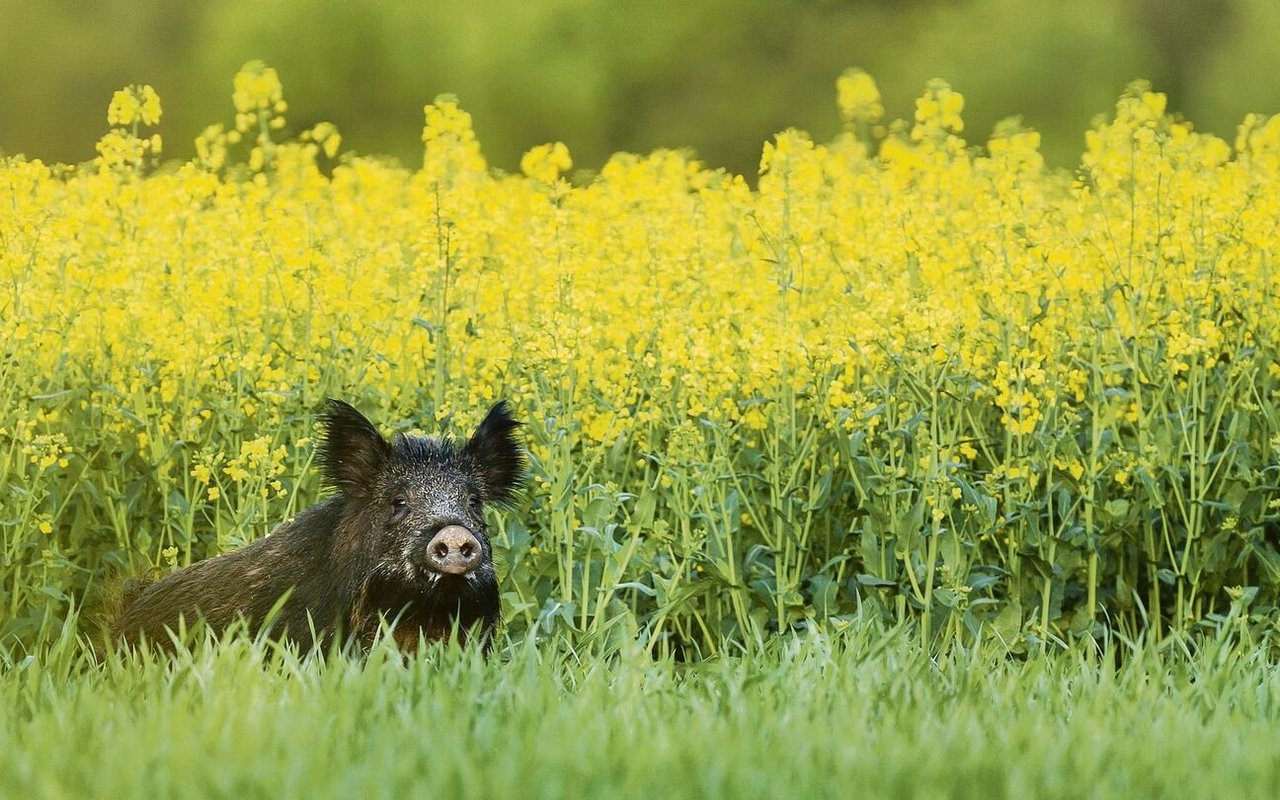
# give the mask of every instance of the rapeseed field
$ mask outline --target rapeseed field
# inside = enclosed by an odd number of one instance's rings
[[[853,69],[838,79],[834,99],[845,131],[824,144],[791,129],[763,144],[758,176],[730,175],[678,150],[616,155],[596,171],[579,170],[562,142],[531,147],[516,175],[490,170],[464,105],[445,95],[425,107],[420,166],[346,152],[334,125],[295,126],[278,74],[255,62],[235,76],[230,121],[200,131],[193,162],[165,161],[162,99],[147,85],[116,92],[92,162],[70,167],[6,155],[0,166],[0,645],[13,654],[61,637],[112,576],[177,567],[253,540],[316,499],[321,488],[312,461],[315,416],[326,396],[344,398],[390,429],[461,434],[504,396],[525,422],[534,476],[523,505],[494,522],[507,631],[560,631],[581,644],[618,636],[681,658],[711,655],[796,631],[837,632],[867,617],[907,627],[926,649],[995,642],[1017,655],[1115,636],[1271,641],[1280,603],[1280,371],[1276,349],[1280,216],[1280,117],[1247,116],[1233,142],[1199,133],[1148,86],[1135,83],[1085,135],[1077,169],[1047,170],[1035,132],[1010,119],[985,137],[964,128],[964,96],[940,81],[926,87],[910,120],[886,120],[873,78]]]

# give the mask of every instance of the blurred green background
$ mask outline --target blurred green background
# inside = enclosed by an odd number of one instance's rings
[[[1016,114],[1040,132],[1051,164],[1074,165],[1092,117],[1107,112],[1130,79],[1148,77],[1195,126],[1230,137],[1246,111],[1280,112],[1280,0],[738,0],[602,2],[583,0],[474,0],[470,3],[391,0],[363,3],[334,0],[0,0],[0,152],[74,163],[92,158],[112,91],[128,83],[151,83],[163,98],[166,156],[187,157],[204,125],[231,120],[231,77],[244,62],[258,57],[280,70],[293,131],[326,119],[339,125],[347,148],[419,164],[423,105],[442,92],[456,93],[470,113],[490,164],[514,170],[523,151],[545,141],[565,141],[578,167],[597,168],[612,151],[691,146],[707,164],[754,175],[762,141],[781,128],[797,126],[825,139],[839,128],[833,81],[847,67],[860,66],[877,77],[890,117],[908,116],[927,79],[941,76],[965,95],[968,140],[984,141],[996,120]]]

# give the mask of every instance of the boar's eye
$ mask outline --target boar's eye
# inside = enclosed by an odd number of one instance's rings
[[[392,502],[392,521],[397,521],[404,518],[407,514],[409,508],[407,500],[403,497],[396,497]]]
[[[479,495],[473,492],[469,495],[468,502],[471,510],[478,514],[482,509],[482,501]]]

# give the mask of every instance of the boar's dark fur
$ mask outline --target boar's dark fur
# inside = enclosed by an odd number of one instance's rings
[[[127,589],[112,627],[114,638],[132,646],[142,638],[157,646],[168,647],[181,618],[189,625],[200,619],[217,633],[241,619],[250,630],[294,641],[304,650],[339,640],[367,646],[383,624],[391,624],[395,641],[404,649],[413,648],[421,637],[431,640],[448,637],[456,626],[461,638],[479,636],[486,650],[500,617],[496,577],[482,511],[486,504],[508,504],[524,480],[526,461],[505,401],[496,404],[466,443],[398,434],[388,442],[364,416],[343,401],[329,400],[321,419],[326,433],[318,455],[327,481],[336,493],[276,528],[270,535],[230,553],[191,565],[156,582]]]

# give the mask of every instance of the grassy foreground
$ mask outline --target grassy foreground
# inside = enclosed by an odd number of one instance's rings
[[[764,649],[689,666],[653,660],[633,647],[593,655],[555,640],[514,642],[499,659],[437,647],[406,661],[384,648],[362,661],[341,657],[304,661],[242,639],[185,654],[173,661],[117,663],[86,670],[74,647],[55,646],[47,659],[31,659],[0,674],[0,785],[8,796],[461,797],[795,797],[856,793],[870,797],[1280,796],[1280,751],[1273,736],[1280,717],[1280,671],[1260,652],[1209,644],[1197,654],[1124,646],[1124,667],[1070,653],[1020,662],[973,650],[931,658],[903,633],[861,626],[838,638],[778,639]]]

